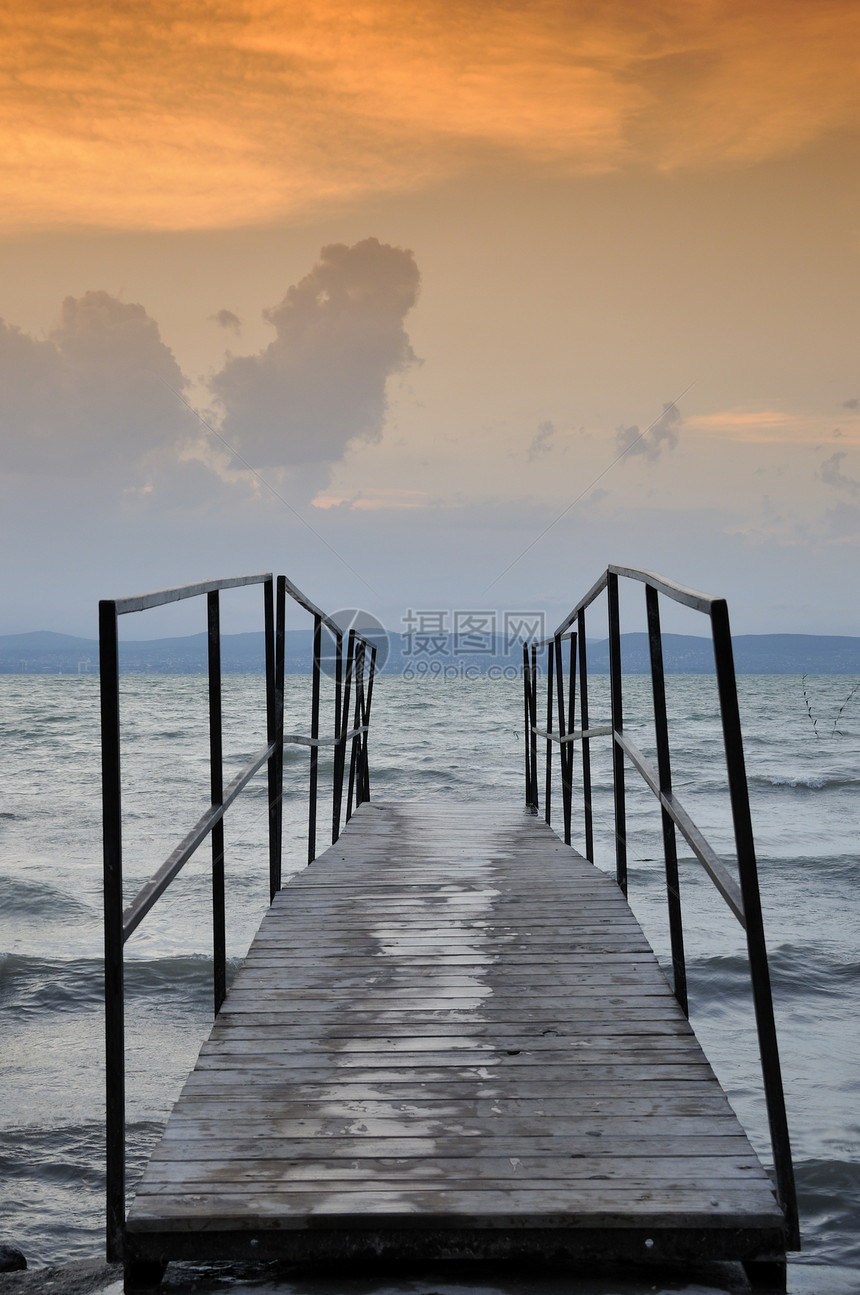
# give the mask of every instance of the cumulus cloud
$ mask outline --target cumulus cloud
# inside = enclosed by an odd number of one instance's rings
[[[354,245],[334,244],[322,248],[320,260],[302,280],[290,288],[281,303],[264,312],[264,318],[275,329],[275,338],[262,352],[247,356],[230,356],[210,383],[223,414],[221,434],[257,467],[285,467],[336,462],[351,442],[373,443],[380,438],[386,412],[386,380],[416,362],[403,321],[417,299],[419,272],[412,253],[369,238]]]
[[[527,455],[529,461],[533,461],[550,451],[557,432],[555,426],[551,421],[547,420],[540,423],[537,431],[530,444]]]
[[[47,473],[121,472],[152,453],[175,445],[190,432],[190,416],[167,386],[181,390],[186,381],[169,348],[161,340],[157,324],[139,304],[123,302],[103,291],[90,291],[78,298],[66,297],[58,324],[46,339],[37,339],[0,320],[0,381],[5,396],[0,409],[0,451],[6,468]]]
[[[115,486],[115,494],[169,505],[178,484],[194,479],[194,498],[265,491],[303,503],[327,483],[332,465],[352,442],[378,440],[386,414],[386,379],[416,362],[402,322],[418,296],[419,273],[412,254],[370,238],[351,247],[339,244],[324,248],[318,264],[264,316],[276,331],[273,343],[256,355],[229,358],[210,384],[218,406],[209,430],[179,398],[188,382],[145,307],[96,290],[63,301],[58,324],[45,337],[36,337],[0,320],[0,462],[7,471],[75,479],[78,492],[84,480]],[[222,327],[238,330],[241,320],[225,308],[211,318]]]
[[[826,484],[837,489],[845,490],[853,494],[860,494],[860,482],[844,473],[842,469],[842,463],[847,456],[847,451],[837,451],[822,462],[820,470],[821,479]]]
[[[636,424],[626,428],[622,425],[616,429],[616,449],[619,455],[644,455],[650,460],[656,460],[664,450],[669,451],[676,447],[678,440],[678,433],[682,420],[679,410],[673,402],[664,403],[662,415],[642,433]]]
[[[235,313],[227,309],[221,309],[209,318],[223,328],[228,329],[238,334],[241,328],[241,320]]]

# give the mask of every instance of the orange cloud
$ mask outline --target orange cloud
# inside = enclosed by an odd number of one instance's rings
[[[346,505],[350,508],[360,511],[370,511],[391,510],[400,511],[426,507],[429,503],[429,496],[426,491],[411,489],[396,489],[376,488],[360,492],[359,496],[336,493],[319,494],[312,501],[312,506],[325,510]]]
[[[860,14],[853,0],[650,0],[610,0],[598,6],[572,6],[568,0],[488,0],[480,5],[452,6],[445,0],[306,0],[302,5],[264,0],[144,0],[120,6],[101,0],[62,6],[50,0],[13,0],[0,18],[2,121],[0,219],[9,227],[75,224],[152,228],[204,228],[261,222],[375,192],[419,189],[475,163],[514,156],[567,172],[600,172],[635,163],[661,169],[747,163],[789,151],[828,131],[860,125],[856,83]]]
[[[769,409],[750,409],[738,408],[709,414],[692,415],[684,420],[685,430],[712,434],[723,440],[732,440],[748,443],[829,443],[834,440],[849,444],[860,441],[860,416],[843,413],[838,426],[834,426],[834,419],[819,415],[786,412]]]

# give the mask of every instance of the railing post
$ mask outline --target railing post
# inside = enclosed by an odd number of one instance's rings
[[[373,689],[376,666],[377,648],[375,644],[371,646],[370,664],[363,724],[366,726],[367,731],[362,735],[363,743],[363,755],[362,759],[363,781],[362,797],[364,802],[370,802],[370,787],[368,747]]]
[[[671,759],[666,704],[665,681],[658,591],[652,586],[646,583],[645,590],[659,780],[661,793],[670,797],[672,790]],[[661,806],[664,857],[673,972],[674,993],[685,1015],[689,1016],[683,931],[675,825],[666,809]]]
[[[531,806],[531,779],[530,756],[531,749],[530,732],[530,701],[531,687],[528,644],[523,642],[523,680],[524,702],[524,730],[523,734],[525,785],[525,806]]]
[[[536,730],[537,724],[537,649],[534,642],[531,647],[531,663],[529,707],[530,711],[530,726],[529,730],[531,777],[532,782],[530,803],[537,814],[539,808],[538,785],[537,736]]]
[[[348,787],[348,803],[350,815],[361,803],[361,734],[359,730],[363,720],[365,694],[364,690],[365,646],[363,639],[359,637],[356,644],[355,663],[355,692],[353,726],[353,736],[351,741],[349,782]]]
[[[311,742],[309,764],[309,808],[308,831],[308,863],[312,863],[316,855],[316,832],[319,752],[318,748],[321,674],[322,624],[321,617],[317,614],[314,618],[313,643],[311,720]]]
[[[276,779],[274,805],[274,850],[277,867],[277,883],[280,890],[283,832],[283,794],[284,738],[285,678],[286,595],[286,581],[284,577],[278,577],[276,589],[275,656],[274,692],[275,696],[275,761]]]
[[[553,717],[554,652],[555,646],[554,641],[550,641],[547,646],[547,733],[552,733]],[[545,821],[549,826],[551,822],[552,772],[552,740],[549,736],[546,741],[545,764]]]
[[[348,822],[351,817],[354,803],[357,808],[360,803],[360,772],[359,765],[361,753],[361,735],[359,731],[364,710],[364,688],[365,644],[363,639],[359,638],[354,654],[355,694],[353,722],[352,726],[353,734],[351,746],[346,817]]]
[[[210,796],[212,805],[220,805],[223,801],[222,680],[221,675],[220,627],[220,598],[218,589],[207,594],[209,711]],[[213,825],[211,836],[213,925],[213,988],[214,1010],[217,1015],[226,995],[226,924],[225,901],[224,828],[223,818]]]
[[[340,830],[340,819],[343,806],[343,786],[346,775],[346,747],[349,725],[352,685],[355,666],[355,632],[351,628],[348,635],[347,657],[341,716],[340,741],[337,750],[337,766],[338,770],[336,778],[337,812],[336,822],[339,836]],[[345,818],[349,822],[350,811],[348,806]]]
[[[716,672],[726,755],[728,779],[738,863],[739,882],[743,900],[750,971],[765,1094],[779,1201],[785,1215],[789,1236],[788,1249],[800,1248],[799,1225],[796,1192],[772,999],[744,759],[731,634],[727,606],[724,600],[715,600],[710,608]]]
[[[568,686],[568,712],[566,718],[564,691],[564,669],[562,639],[558,636],[555,640],[555,662],[557,682],[557,699],[559,742],[559,762],[562,788],[563,810],[563,827],[565,844],[571,845],[572,787],[573,743],[563,741],[572,729],[573,703],[572,689],[574,684],[573,661],[575,638],[575,632],[571,637]]]
[[[363,668],[363,643],[360,639],[356,645],[354,631],[350,631],[351,643],[351,650],[350,654],[354,679],[354,686],[355,696],[352,721],[352,728],[353,736],[351,740],[345,821],[349,823],[353,810],[353,799],[355,787],[357,729],[359,725],[360,719],[363,684],[362,672]]]
[[[624,752],[614,736],[623,732],[622,674],[618,588],[618,576],[610,572],[607,579],[611,697],[611,710],[613,733],[612,747],[616,858],[616,880],[623,893],[627,895],[627,860]]]
[[[365,676],[367,661],[366,643],[360,638],[356,658],[356,687],[355,706],[356,722],[353,727],[359,730],[353,739],[350,781],[350,799],[352,799],[353,784],[355,794],[354,805],[356,809],[363,803],[363,768],[364,752],[363,741],[364,735],[360,730],[364,724],[366,701]]]
[[[268,789],[269,867],[270,903],[281,886],[283,763],[284,658],[285,646],[285,577],[277,577],[277,608],[271,579],[263,583],[264,601],[266,680],[267,742],[275,746],[273,754],[269,757],[267,769]]]
[[[332,843],[336,842],[340,833],[340,821],[342,786],[343,750],[341,742],[343,674],[343,633],[334,633],[335,645],[334,729],[334,742],[332,768]]]
[[[108,1263],[120,1262],[123,1257],[125,1229],[125,1112],[123,914],[118,632],[116,603],[104,599],[99,605],[101,744],[102,774],[105,947],[106,1147],[106,1252]]]
[[[591,773],[590,746],[590,738],[582,736],[582,747],[583,807],[586,857],[590,862],[594,863],[593,822],[593,793]],[[580,684],[580,718],[583,734],[587,733],[589,726],[589,699],[585,612],[584,608],[578,613],[577,626]],[[571,652],[571,690],[570,703],[573,707],[573,657],[574,649],[572,645]],[[573,713],[571,710],[570,727],[574,728]]]

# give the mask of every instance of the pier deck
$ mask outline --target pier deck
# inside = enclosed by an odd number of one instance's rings
[[[438,804],[362,805],[337,843],[277,893],[135,1193],[125,1238],[131,1262],[220,1257],[495,1256],[529,1252],[589,1259],[732,1258],[754,1264],[785,1258],[786,1226],[770,1185],[619,888],[532,815],[495,806],[443,806]]]

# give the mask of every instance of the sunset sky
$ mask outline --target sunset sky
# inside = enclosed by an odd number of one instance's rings
[[[219,575],[282,570],[326,608],[365,606],[397,631],[406,609],[545,608],[553,625],[610,561],[645,566],[729,599],[736,632],[860,633],[860,9],[855,0],[682,0],[588,3],[411,0],[98,3],[8,0],[0,6],[2,65],[0,356],[4,581],[0,634],[44,628],[94,635],[97,599]],[[181,617],[134,628],[137,635],[203,628]],[[257,628],[243,602],[226,628]],[[702,634],[706,626],[680,618],[669,627]]]

